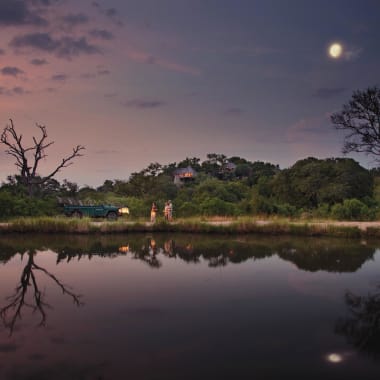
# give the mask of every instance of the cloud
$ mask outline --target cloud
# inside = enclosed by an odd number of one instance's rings
[[[313,93],[313,97],[315,97],[325,99],[329,99],[339,95],[347,91],[347,88],[341,87],[331,88],[321,87],[323,88],[319,88]]]
[[[0,25],[8,26],[23,25],[31,25],[44,26],[48,25],[47,20],[43,18],[39,15],[38,10],[32,8],[30,5],[38,2],[31,2],[20,0],[0,0]]]
[[[49,64],[47,63],[49,62],[44,59],[35,58],[35,59],[30,60],[30,63],[36,66],[40,66],[42,65]]]
[[[0,55],[4,55],[5,54],[5,50],[0,48]]]
[[[362,49],[357,47],[351,46],[344,46],[342,55],[343,59],[347,61],[351,61],[357,59],[360,55],[362,53]]]
[[[117,16],[118,13],[116,9],[114,8],[109,8],[104,11],[104,12],[107,16],[112,18],[113,17]]]
[[[29,0],[29,4],[30,3],[34,5],[46,6],[50,6],[56,3],[58,3],[63,1],[65,0]]]
[[[52,76],[51,75],[51,80],[56,81],[66,81],[68,79],[68,75],[64,74],[56,74]]]
[[[112,40],[114,37],[114,35],[110,32],[106,30],[102,29],[94,29],[89,32],[89,33],[92,37],[105,40]]]
[[[13,87],[12,91],[14,95],[15,94],[18,95],[22,95],[28,92],[26,91],[25,91],[23,87],[17,86],[18,87]]]
[[[226,109],[224,113],[228,115],[239,115],[245,112],[244,109],[243,109],[239,107],[229,107],[231,108]]]
[[[63,22],[70,27],[75,27],[75,26],[83,24],[88,23],[89,19],[89,17],[83,13],[77,13],[75,14],[71,13],[62,17]]]
[[[84,73],[80,75],[81,78],[86,79],[91,79],[96,78],[96,74],[92,73]]]
[[[6,96],[21,95],[28,94],[31,92],[26,90],[22,87],[18,86],[8,89],[10,88],[1,87],[0,85],[0,95]]]
[[[97,9],[99,13],[100,13],[111,19],[115,24],[119,26],[123,26],[123,22],[118,18],[119,12],[114,8],[102,8],[98,1],[94,1],[91,3],[93,7]]]
[[[98,68],[100,69],[96,72],[98,73],[90,73],[92,72],[82,73],[80,76],[81,78],[86,79],[93,79],[97,77],[98,76],[109,75],[110,73],[110,71],[106,69],[102,68]]]
[[[98,75],[109,75],[110,73],[110,71],[106,69],[102,69],[104,70],[99,70],[98,73]]]
[[[30,48],[54,54],[58,57],[68,59],[84,54],[88,55],[93,54],[99,54],[101,53],[100,49],[96,46],[88,43],[85,37],[81,37],[77,39],[67,36],[62,36],[64,37],[54,39],[49,33],[31,33],[18,36],[12,39],[8,46],[10,46],[17,49]]]
[[[25,72],[16,67],[7,66],[5,67],[4,67],[0,70],[3,75],[7,76],[11,76],[16,77],[19,75],[24,73]]]
[[[188,74],[195,76],[199,76],[201,73],[199,69],[185,65],[179,64],[175,62],[162,59],[146,53],[138,51],[133,50],[128,52],[127,54],[130,59],[136,62],[147,64],[156,65],[165,69],[172,71]]]
[[[129,108],[148,109],[157,108],[166,105],[166,103],[162,101],[156,100],[133,99],[132,99],[121,104],[124,105],[122,106]]]

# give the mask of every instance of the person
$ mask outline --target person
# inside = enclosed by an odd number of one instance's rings
[[[172,221],[173,217],[173,206],[171,200],[168,200],[167,205],[168,203],[168,221]]]
[[[170,220],[169,219],[169,207],[168,202],[165,202],[164,213],[165,222],[166,221]]]
[[[152,205],[151,209],[151,213],[150,217],[151,223],[155,223],[157,214],[158,208],[155,202],[153,202]]]

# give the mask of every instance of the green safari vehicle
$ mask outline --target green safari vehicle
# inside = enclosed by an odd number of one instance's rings
[[[69,217],[73,217],[80,218],[84,216],[88,217],[97,218],[106,218],[109,220],[117,220],[119,216],[121,216],[125,214],[129,214],[129,210],[128,207],[124,207],[120,208],[115,206],[109,205],[93,205],[71,204],[64,204],[64,214]]]

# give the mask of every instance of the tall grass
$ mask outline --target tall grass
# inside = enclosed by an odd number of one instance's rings
[[[18,233],[63,233],[84,234],[99,233],[103,234],[137,232],[172,232],[237,234],[253,234],[307,236],[332,236],[349,238],[368,237],[380,237],[380,228],[371,227],[364,231],[355,226],[339,226],[327,223],[319,224],[291,221],[284,219],[260,221],[250,218],[239,218],[231,220],[217,219],[190,218],[177,220],[173,223],[169,223],[160,218],[156,224],[146,223],[146,219],[133,221],[129,220],[122,220],[111,222],[101,220],[100,222],[90,218],[76,219],[61,217],[36,217],[34,218],[21,218],[15,219],[6,224],[0,225],[0,232],[5,233],[13,232]]]

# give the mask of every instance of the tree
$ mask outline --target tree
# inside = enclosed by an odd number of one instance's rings
[[[380,156],[380,88],[375,86],[362,91],[359,90],[354,92],[351,99],[347,104],[343,105],[343,111],[332,114],[331,120],[336,129],[348,132],[344,140],[343,153],[358,152],[363,152],[369,155]]]
[[[331,205],[352,198],[361,199],[372,196],[373,186],[373,178],[369,172],[352,159],[346,158],[333,158],[320,160],[310,156],[309,158],[297,161],[291,168],[283,170],[276,175],[271,183],[272,191],[272,195],[279,201],[283,203],[288,203],[299,208],[315,208],[324,203]]]
[[[22,141],[23,135],[16,132],[12,119],[10,119],[10,125],[5,126],[0,138],[0,142],[7,147],[5,152],[16,160],[15,164],[19,171],[19,176],[22,184],[26,186],[30,196],[33,195],[35,188],[42,185],[51,179],[62,169],[72,164],[72,160],[83,155],[81,153],[85,148],[81,145],[74,146],[72,153],[62,159],[61,163],[56,166],[47,176],[41,176],[38,172],[39,165],[42,159],[46,158],[47,154],[45,152],[47,148],[54,144],[54,141],[47,141],[47,131],[45,126],[39,124],[35,124],[41,133],[39,138],[33,137],[33,145],[26,147],[25,146]]]
[[[43,273],[55,283],[60,289],[64,295],[67,295],[72,298],[73,302],[76,306],[80,306],[84,304],[81,300],[81,295],[73,293],[68,286],[64,285],[57,277],[46,269],[36,264],[34,260],[35,252],[31,251],[24,253],[28,256],[26,265],[22,272],[19,283],[15,289],[14,294],[7,298],[8,302],[5,306],[0,309],[0,317],[5,327],[9,329],[11,335],[12,334],[17,321],[22,319],[22,310],[28,308],[40,315],[40,326],[45,326],[47,315],[47,309],[52,307],[45,301],[45,289],[41,290],[38,285],[37,272]],[[28,291],[30,287],[32,289],[33,295],[28,298]]]
[[[359,352],[366,354],[373,358],[378,359],[380,355],[380,296],[379,287],[378,285],[376,291],[363,296],[355,294],[349,291],[345,295],[345,300],[350,313],[349,317],[339,319],[336,324],[335,330],[337,334],[346,336],[348,342],[358,349]]]

